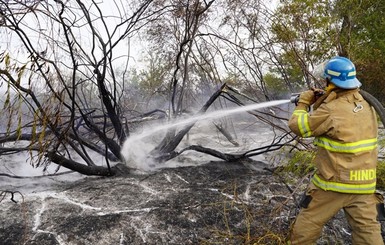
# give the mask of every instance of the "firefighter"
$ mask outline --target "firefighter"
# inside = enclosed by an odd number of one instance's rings
[[[361,84],[356,77],[356,70],[354,65],[349,59],[342,57],[334,57],[324,64],[322,77],[326,82],[326,92],[320,97],[316,99],[317,90],[311,90],[301,93],[296,107],[289,121],[289,127],[297,135],[303,137],[314,137],[314,144],[318,148],[314,159],[316,171],[300,204],[301,209],[292,227],[289,239],[289,244],[315,244],[321,233],[325,223],[333,217],[339,210],[343,209],[347,220],[352,230],[352,244],[366,244],[371,245],[384,244],[381,234],[381,228],[378,218],[378,208],[383,206],[383,197],[376,192],[376,168],[378,151],[377,142],[378,125],[375,111],[359,92]]]

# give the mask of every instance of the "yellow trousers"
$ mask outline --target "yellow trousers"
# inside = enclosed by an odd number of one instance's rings
[[[341,209],[343,209],[348,222],[352,230],[352,243],[356,245],[385,245],[381,235],[381,228],[380,224],[377,220],[377,204],[383,202],[381,195],[373,194],[366,195],[356,194],[347,194],[321,190],[312,184],[310,184],[307,194],[313,197],[307,208],[302,208],[293,226],[291,231],[289,244],[295,245],[300,244],[300,245],[315,244],[321,233],[324,225]]]

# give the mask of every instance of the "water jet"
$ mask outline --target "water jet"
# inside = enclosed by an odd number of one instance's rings
[[[127,165],[136,169],[144,170],[146,171],[154,169],[156,162],[148,156],[155,146],[153,142],[146,142],[147,138],[160,132],[182,126],[186,126],[200,121],[204,121],[209,119],[222,117],[244,112],[256,110],[288,103],[291,101],[289,100],[274,100],[276,101],[271,101],[248,105],[239,107],[220,110],[208,112],[183,119],[178,119],[165,124],[145,129],[140,133],[129,137],[123,145],[121,153]]]

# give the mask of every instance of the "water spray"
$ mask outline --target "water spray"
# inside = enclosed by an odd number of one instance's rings
[[[122,151],[122,155],[129,166],[138,169],[145,170],[153,170],[155,164],[148,157],[149,152],[154,148],[146,142],[146,138],[155,135],[160,132],[173,128],[181,126],[185,126],[196,122],[235,114],[248,111],[251,111],[268,107],[277,106],[283,104],[289,103],[291,100],[277,100],[275,101],[271,101],[253,104],[240,107],[233,108],[209,112],[203,114],[199,114],[192,117],[157,126],[154,126],[145,130],[141,133],[136,135],[131,135],[126,141],[123,146]]]

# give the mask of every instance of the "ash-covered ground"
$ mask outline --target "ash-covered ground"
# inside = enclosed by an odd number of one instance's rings
[[[77,244],[203,244],[284,244],[284,236],[288,231],[297,211],[296,205],[288,188],[278,177],[262,169],[267,166],[262,162],[240,163],[211,162],[200,166],[163,169],[149,174],[131,174],[124,176],[108,178],[87,178],[47,191],[41,191],[25,195],[15,194],[14,199],[17,203],[11,202],[9,193],[0,204],[1,214],[0,240],[2,244]],[[326,226],[324,235],[319,244],[349,244],[349,230],[342,216],[333,220]]]
[[[150,165],[139,161],[135,163],[135,170],[126,171],[127,166],[132,167],[132,161],[127,165],[119,164],[123,174],[112,177],[85,177],[75,173],[39,178],[11,178],[0,175],[0,182],[3,193],[0,205],[1,213],[0,244],[72,245],[151,244],[283,244],[298,211],[298,200],[307,184],[307,180],[289,179],[273,174],[271,170],[278,164],[284,164],[287,153],[281,151],[255,156],[252,161],[246,162],[227,163],[200,153],[189,151],[171,161],[152,169],[148,169]],[[226,152],[240,152],[270,144],[277,133],[264,124],[248,122],[236,124],[231,132],[239,145],[232,144],[209,123],[196,125],[180,146],[182,148],[190,144],[199,144]],[[350,244],[350,230],[341,211],[326,226],[318,244]],[[41,170],[23,166],[27,164],[24,156],[17,158],[2,156],[1,172],[13,175],[38,175]],[[56,166],[51,166],[50,173],[54,172]],[[146,171],[139,170],[143,166]]]

